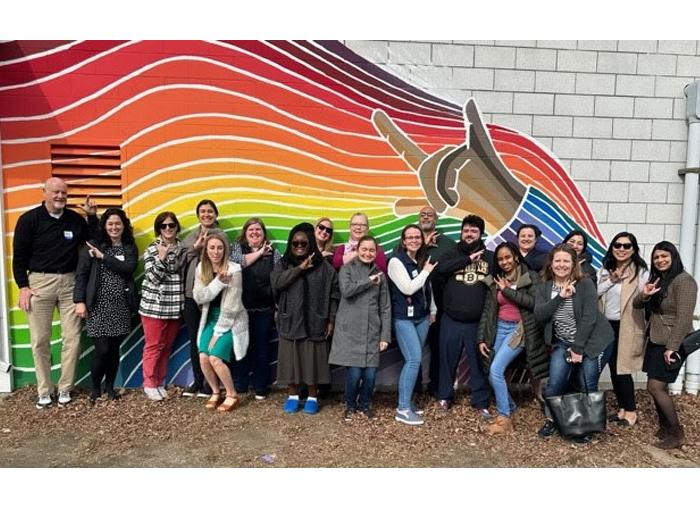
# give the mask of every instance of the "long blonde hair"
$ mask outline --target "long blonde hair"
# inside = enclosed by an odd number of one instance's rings
[[[226,272],[228,271],[228,262],[230,254],[230,247],[228,239],[223,232],[210,233],[202,249],[201,259],[201,279],[204,285],[208,285],[214,278],[214,270],[212,262],[207,253],[207,247],[211,240],[217,239],[223,243],[224,249],[224,254],[221,265],[221,271]]]
[[[318,247],[320,252],[327,251],[333,251],[333,234],[331,234],[328,239],[323,246],[319,244]],[[331,228],[334,228],[334,223],[330,218],[326,217],[321,217],[315,222],[314,230],[323,222],[325,221],[329,223]]]

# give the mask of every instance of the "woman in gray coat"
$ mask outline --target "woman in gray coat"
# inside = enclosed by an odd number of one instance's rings
[[[379,353],[387,348],[391,338],[391,308],[387,280],[375,263],[377,252],[377,242],[372,236],[363,236],[358,243],[358,256],[339,270],[339,282],[341,299],[336,317],[336,326],[329,359],[329,363],[346,367],[346,387],[345,392],[346,404],[345,419],[349,420],[356,411],[360,411],[370,418],[374,415],[370,405],[379,363]]]

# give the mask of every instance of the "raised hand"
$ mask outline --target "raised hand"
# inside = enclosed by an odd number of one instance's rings
[[[437,244],[437,239],[440,234],[436,231],[432,232],[426,236],[425,241],[426,245],[430,247],[435,247],[439,244]]]
[[[425,270],[430,273],[431,273],[438,263],[438,260],[433,263],[431,263],[431,257],[429,256],[425,263],[423,267],[423,270]]]
[[[503,291],[504,289],[508,287],[510,282],[505,278],[497,276],[494,279],[494,280],[499,290]]]
[[[647,282],[642,289],[642,295],[646,298],[648,298],[660,291],[659,282],[660,284],[660,278],[656,278],[653,282]]]
[[[161,240],[157,245],[157,249],[158,257],[161,261],[165,259],[170,248],[168,244]]]
[[[480,251],[473,253],[469,255],[471,262],[473,263],[479,260],[484,252],[484,250],[480,250]]]
[[[88,215],[95,215],[97,211],[97,204],[95,200],[90,197],[90,195],[87,195],[84,203],[78,206]]]
[[[299,266],[301,270],[305,271],[312,267],[313,263],[314,253],[311,253]]]
[[[379,285],[381,281],[381,273],[375,273],[369,276],[369,280],[372,284]]]
[[[224,271],[222,271],[218,273],[217,277],[222,283],[227,284],[229,283],[231,279],[231,275]]]
[[[88,252],[91,257],[94,257],[98,259],[104,259],[104,255],[102,251],[101,251],[96,247],[87,241],[86,244],[89,247]]]
[[[192,247],[196,250],[198,250],[202,249],[205,244],[208,234],[208,229],[202,227],[200,233],[195,242]]]
[[[559,294],[563,299],[567,299],[571,297],[575,292],[575,288],[573,282],[570,281],[572,280],[568,280],[562,287]]]

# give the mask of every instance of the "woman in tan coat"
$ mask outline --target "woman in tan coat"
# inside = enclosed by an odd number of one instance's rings
[[[643,310],[633,308],[632,302],[648,280],[647,265],[639,254],[639,247],[635,236],[627,232],[620,232],[613,238],[603,259],[603,265],[598,274],[598,288],[599,306],[615,332],[615,340],[611,357],[609,363],[612,382],[618,405],[618,411],[610,415],[609,420],[623,426],[633,426],[637,420],[633,373],[641,370],[644,353],[644,315]]]

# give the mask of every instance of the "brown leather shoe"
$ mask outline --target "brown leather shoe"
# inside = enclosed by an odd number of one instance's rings
[[[207,401],[205,405],[206,409],[211,410],[213,410],[217,408],[221,399],[219,393],[213,393],[212,395]]]
[[[490,435],[501,434],[508,434],[514,432],[514,428],[512,419],[506,416],[498,415],[495,419],[493,423],[486,428],[486,432]]]
[[[224,401],[217,409],[218,412],[228,412],[232,411],[236,407],[237,407],[240,402],[239,396],[231,396],[227,395]]]

